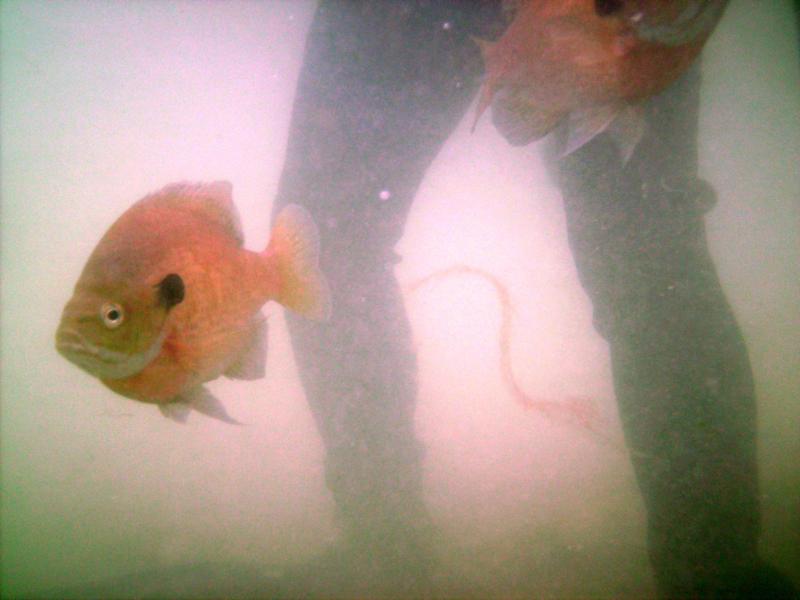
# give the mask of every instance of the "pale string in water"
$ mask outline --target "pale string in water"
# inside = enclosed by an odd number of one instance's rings
[[[577,427],[590,434],[593,439],[620,452],[628,452],[624,444],[608,433],[608,424],[600,415],[595,401],[584,397],[571,397],[562,401],[533,398],[522,389],[514,374],[511,357],[511,342],[513,307],[507,287],[493,274],[478,268],[462,264],[458,264],[432,273],[411,282],[403,287],[411,296],[426,284],[440,282],[449,277],[463,275],[475,276],[484,280],[491,284],[497,295],[501,310],[501,321],[498,339],[500,355],[500,368],[505,385],[514,399],[527,410],[538,412],[550,420]]]

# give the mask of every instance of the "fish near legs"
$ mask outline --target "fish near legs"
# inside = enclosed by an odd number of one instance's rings
[[[318,269],[319,243],[317,228],[308,213],[298,205],[288,205],[277,215],[267,248],[262,253],[249,253],[251,261],[256,261],[255,276],[263,280],[264,299],[273,299],[303,318],[324,321],[331,317],[330,295],[326,280]],[[267,326],[265,317],[259,311],[247,320],[246,327],[249,334],[235,358],[222,373],[230,379],[254,380],[264,377],[267,348]],[[197,385],[176,394],[172,401],[158,404],[160,413],[178,422],[185,422],[192,409],[212,418],[231,424],[241,424],[229,415],[222,404],[203,385]],[[180,363],[174,360],[167,363],[166,369]],[[173,357],[180,354],[180,348],[173,348]],[[173,379],[180,380],[179,373]]]
[[[171,184],[137,201],[114,222],[93,250],[65,307],[56,336],[56,348],[64,356],[122,396],[158,406],[165,415],[183,422],[190,408],[227,422],[234,422],[203,385],[223,374],[233,378],[251,379],[263,376],[266,345],[265,323],[259,312],[265,302],[273,299],[307,318],[324,320],[330,313],[329,290],[318,266],[319,244],[317,229],[307,212],[297,205],[285,207],[277,217],[268,247],[261,253],[246,250],[228,182],[214,182],[209,184],[185,183]]]
[[[695,68],[647,104],[647,131],[629,162],[624,166],[609,137],[603,134],[563,160],[554,160],[554,169],[562,190],[567,215],[569,239],[582,284],[593,302],[595,327],[609,342],[615,388],[624,431],[647,512],[648,547],[660,595],[666,597],[762,597],[743,592],[760,588],[759,594],[792,587],[758,561],[759,512],[755,444],[755,399],[752,376],[744,340],[722,290],[706,243],[703,216],[713,202],[713,191],[697,177],[697,123],[699,71]]]
[[[329,323],[315,325],[290,317],[288,322],[303,384],[326,449],[326,481],[334,496],[347,547],[340,555],[356,556],[346,579],[369,579],[370,563],[374,566],[369,596],[384,591],[411,597],[422,595],[430,567],[430,527],[422,496],[421,448],[414,434],[415,358],[402,297],[392,269],[397,260],[393,247],[401,237],[408,209],[428,165],[467,109],[477,86],[481,65],[478,50],[469,35],[490,36],[484,25],[500,22],[499,3],[401,1],[397,2],[322,2],[312,24],[294,106],[286,160],[275,210],[301,199],[321,228],[322,246],[321,265],[331,285],[335,313]]]

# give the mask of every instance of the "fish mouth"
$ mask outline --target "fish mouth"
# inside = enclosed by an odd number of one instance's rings
[[[104,379],[122,379],[133,375],[141,371],[159,352],[163,341],[162,335],[152,347],[143,352],[131,354],[110,349],[93,343],[77,332],[70,329],[60,328],[56,335],[56,348],[59,353],[72,363],[94,376]]]

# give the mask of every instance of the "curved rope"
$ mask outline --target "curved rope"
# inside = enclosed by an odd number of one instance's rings
[[[409,294],[413,294],[426,285],[439,282],[450,277],[464,275],[475,276],[491,284],[500,302],[501,320],[498,338],[500,361],[500,368],[505,386],[514,399],[526,410],[538,412],[553,421],[580,428],[602,443],[622,452],[627,452],[624,444],[610,436],[594,401],[587,398],[573,397],[562,401],[538,399],[531,396],[522,389],[512,369],[511,348],[512,321],[514,310],[507,287],[494,275],[482,269],[462,264],[458,264],[434,272],[411,282],[403,287]]]

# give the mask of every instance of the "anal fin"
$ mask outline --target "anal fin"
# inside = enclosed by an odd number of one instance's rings
[[[158,408],[162,415],[178,423],[185,424],[191,409],[189,405],[183,402],[174,401],[164,404],[159,404]]]
[[[232,418],[227,412],[222,404],[203,386],[198,386],[179,396],[172,402],[158,405],[160,412],[168,418],[180,423],[185,423],[188,417],[189,412],[193,409],[212,418],[234,425],[242,425],[242,423]]]
[[[595,137],[607,129],[620,111],[620,107],[616,104],[606,104],[572,111],[568,116],[566,141],[561,156],[565,157],[579,149],[588,143]]]

